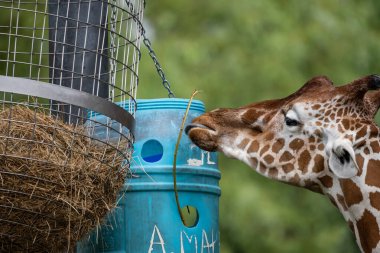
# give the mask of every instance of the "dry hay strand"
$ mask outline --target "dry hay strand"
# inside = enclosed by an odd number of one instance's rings
[[[49,252],[72,251],[76,242],[100,223],[108,211],[114,207],[119,192],[123,185],[127,168],[123,168],[122,163],[125,158],[116,148],[90,138],[87,134],[84,126],[75,126],[66,124],[55,117],[47,115],[41,110],[32,110],[25,106],[17,105],[3,110],[0,114],[0,252]]]

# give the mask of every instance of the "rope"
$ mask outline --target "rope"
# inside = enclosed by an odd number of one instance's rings
[[[176,144],[175,149],[173,163],[173,179],[175,198],[176,202],[178,211],[183,224],[187,226],[184,216],[182,212],[181,207],[179,200],[177,184],[176,171],[176,167],[177,155],[180,142],[184,127],[187,117],[192,101],[195,95],[196,95],[200,92],[198,90],[194,90],[190,98],[184,115],[179,133]]]

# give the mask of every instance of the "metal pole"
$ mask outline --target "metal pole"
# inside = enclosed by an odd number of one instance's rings
[[[108,40],[107,17],[107,1],[58,0],[49,0],[49,74],[51,83],[86,92],[100,97],[109,98],[109,92],[108,85],[109,81],[108,64]],[[52,113],[61,114],[64,121],[68,123],[84,123],[87,112],[79,107],[71,105],[61,105],[56,101],[51,101]]]

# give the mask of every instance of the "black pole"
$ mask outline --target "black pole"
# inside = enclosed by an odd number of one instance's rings
[[[100,97],[107,98],[109,94],[108,89],[109,76],[108,71],[108,49],[107,14],[107,5],[108,1],[104,0],[98,1],[91,1],[49,0],[49,74],[51,83],[83,91]],[[66,123],[83,123],[86,119],[86,111],[76,106],[70,105],[59,105],[57,101],[51,101],[52,112],[60,115]]]

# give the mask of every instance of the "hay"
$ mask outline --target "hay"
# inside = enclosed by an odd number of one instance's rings
[[[115,206],[117,195],[123,184],[126,173],[126,168],[120,169],[124,157],[113,147],[90,138],[86,133],[86,129],[82,126],[76,127],[66,124],[55,117],[44,114],[42,110],[37,111],[24,106],[19,105],[7,108],[0,112],[0,252],[49,252],[72,251],[76,242],[100,223],[108,211]]]

